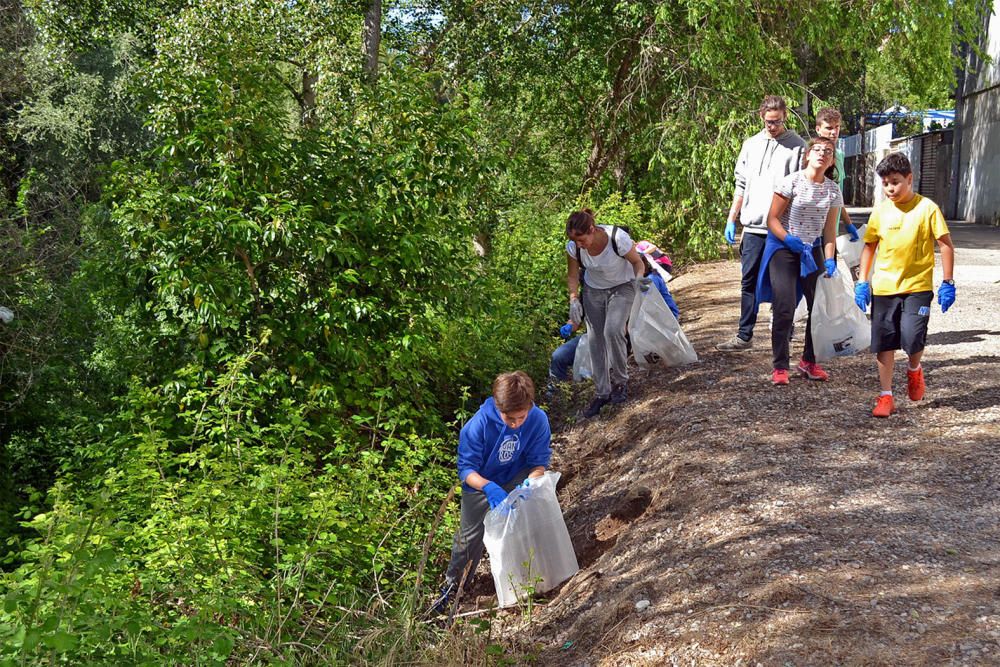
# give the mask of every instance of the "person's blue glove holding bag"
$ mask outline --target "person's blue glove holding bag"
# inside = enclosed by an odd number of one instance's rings
[[[505,499],[507,498],[508,494],[502,487],[493,482],[489,482],[482,489],[487,498],[491,510],[495,509],[502,504]]]

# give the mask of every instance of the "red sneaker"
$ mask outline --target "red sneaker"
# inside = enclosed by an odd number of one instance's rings
[[[803,359],[800,362],[797,368],[798,372],[811,380],[826,381],[830,378],[828,374],[818,363],[813,362],[809,362]]]
[[[926,390],[922,366],[916,371],[911,371],[907,370],[907,386],[909,399],[916,402],[923,399]]]
[[[772,375],[772,383],[775,385],[789,385],[789,380],[788,371],[785,369],[774,369]]]
[[[885,418],[897,412],[896,411],[892,395],[880,395],[876,405],[872,412],[873,417]]]

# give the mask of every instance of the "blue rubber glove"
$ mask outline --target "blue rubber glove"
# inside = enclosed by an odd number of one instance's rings
[[[955,302],[956,294],[955,286],[947,283],[942,283],[939,288],[938,295],[938,302],[941,308],[942,313],[946,312]]]
[[[735,245],[736,229],[736,225],[735,221],[727,221],[724,234],[726,242],[731,245]]]
[[[835,259],[829,258],[824,261],[824,265],[826,272],[826,277],[832,277],[836,272],[837,268],[837,264]]]
[[[846,226],[846,230],[850,238],[849,240],[852,242],[858,241],[860,237],[857,229],[855,225],[850,223]]]
[[[811,250],[810,246],[805,243],[798,237],[791,234],[787,234],[783,241],[783,242],[787,249],[797,254],[801,254]]]
[[[565,323],[559,330],[559,336],[565,340],[569,340],[573,333],[573,325],[570,323]]]
[[[507,497],[507,492],[500,486],[493,482],[489,482],[482,489],[488,500],[491,510],[497,508]]]
[[[870,284],[867,282],[858,282],[855,286],[855,301],[859,308],[864,312],[866,311],[871,299]]]

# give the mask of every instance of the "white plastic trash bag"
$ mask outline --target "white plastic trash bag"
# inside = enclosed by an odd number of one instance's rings
[[[844,262],[839,260],[837,271],[833,277],[827,278],[823,275],[818,277],[812,313],[811,330],[813,346],[817,361],[824,361],[837,356],[849,356],[867,349],[871,341],[871,326],[865,314],[859,309],[854,300],[854,287]]]
[[[808,304],[806,299],[803,296],[799,301],[793,315],[793,323],[798,325],[800,324],[804,325],[808,318]]]
[[[650,286],[646,291],[638,290],[632,307],[628,328],[634,357],[639,366],[645,368],[656,365],[669,366],[677,366],[697,362],[697,355],[660,293],[654,286]]]
[[[584,333],[576,349],[573,365],[572,373],[573,381],[578,382],[591,378],[593,374],[590,354],[589,349],[589,338],[587,333]]]
[[[858,229],[859,239],[851,242],[849,234],[844,234],[837,237],[836,242],[836,246],[839,258],[843,259],[850,271],[851,278],[857,280],[861,257],[864,246],[863,241],[867,225],[863,225]]]
[[[529,480],[529,486],[515,488],[499,507],[489,512],[484,520],[485,531],[484,542],[487,549],[500,607],[510,606],[530,593],[548,591],[574,575],[580,569],[556,495],[556,486],[561,474],[547,471],[543,477]]]

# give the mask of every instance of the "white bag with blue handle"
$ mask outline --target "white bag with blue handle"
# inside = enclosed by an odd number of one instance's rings
[[[814,351],[817,361],[825,361],[838,356],[849,356],[865,350],[871,345],[871,325],[866,316],[857,306],[854,299],[854,287],[846,264],[840,259],[837,266],[837,270],[833,277],[827,278],[824,273],[818,278],[812,311],[811,330]]]
[[[849,269],[849,274],[855,281],[857,280],[860,266],[861,255],[865,245],[863,240],[868,225],[863,225],[857,229],[859,236],[858,241],[851,241],[849,233],[841,235],[836,238],[836,245],[838,257],[843,259]]]
[[[551,590],[578,572],[579,568],[575,553],[556,495],[556,486],[561,474],[547,470],[542,477],[528,480],[528,486],[519,486],[512,491],[500,506],[488,513],[484,520],[484,543],[487,549],[500,607],[507,607],[531,593]]]

